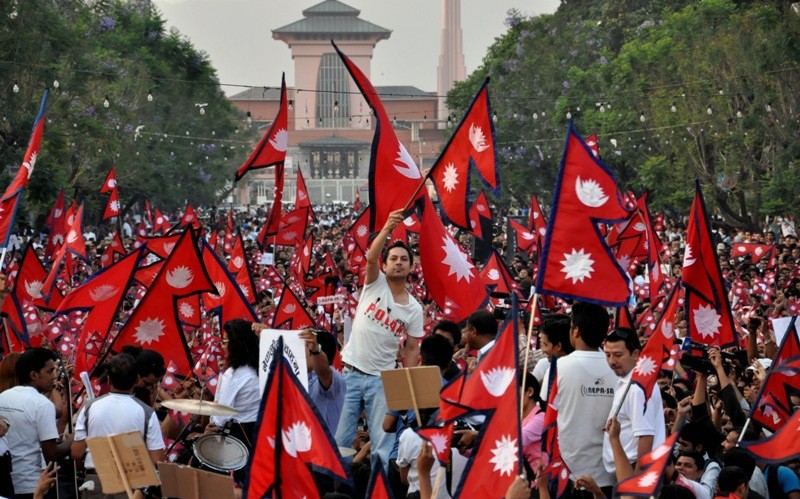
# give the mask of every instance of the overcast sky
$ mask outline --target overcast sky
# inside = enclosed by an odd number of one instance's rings
[[[195,47],[207,53],[217,71],[221,83],[258,86],[279,86],[281,71],[286,71],[288,86],[294,83],[293,64],[288,46],[272,37],[271,31],[302,18],[302,10],[316,4],[322,0],[153,0],[169,26],[174,26],[192,41]],[[436,91],[436,74],[440,49],[441,3],[437,0],[343,0],[347,4],[361,10],[361,18],[393,31],[391,37],[378,43],[373,58],[372,79],[375,85],[413,85],[425,91]],[[488,47],[495,38],[506,31],[505,22],[507,10],[514,8],[527,15],[554,12],[561,0],[462,0],[462,31],[466,69],[469,74],[480,65]],[[239,92],[242,88],[222,87],[228,95]]]

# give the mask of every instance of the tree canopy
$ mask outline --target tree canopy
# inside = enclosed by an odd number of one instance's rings
[[[44,88],[51,88],[41,154],[21,208],[39,216],[46,213],[61,187],[86,204],[87,221],[98,221],[106,196],[97,192],[111,164],[116,167],[123,210],[146,197],[157,206],[172,210],[189,200],[198,204],[212,203],[251,144],[240,115],[222,93],[215,71],[206,56],[176,31],[166,31],[163,20],[147,1],[100,0],[96,2],[41,0],[0,1],[0,166],[0,182],[7,182],[20,165]]]
[[[597,132],[603,161],[616,172],[621,186],[639,192],[648,188],[654,208],[686,213],[693,196],[693,178],[700,179],[710,205],[731,225],[756,228],[765,215],[794,214],[800,211],[794,200],[800,186],[800,137],[798,133],[798,88],[800,84],[800,18],[786,2],[713,0],[612,0],[608,1],[563,1],[556,13],[529,18],[510,11],[507,30],[489,49],[480,68],[453,89],[448,99],[450,109],[463,111],[485,76],[492,76],[492,102],[497,118],[496,129],[505,189],[521,204],[531,192],[549,200],[561,157],[567,124],[570,118],[583,136]]]

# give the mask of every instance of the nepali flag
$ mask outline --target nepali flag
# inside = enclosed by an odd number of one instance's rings
[[[590,149],[594,155],[598,158],[600,157],[599,152],[599,143],[598,139],[597,134],[593,134],[588,136],[586,140],[586,144]]]
[[[374,113],[376,125],[370,158],[369,178],[370,233],[380,230],[384,225],[390,212],[404,207],[424,194],[422,175],[414,160],[396,136],[392,123],[384,108],[377,92],[369,80],[353,62],[339,50],[333,41],[331,42],[363,96]]]
[[[66,220],[72,223],[66,234],[65,241],[54,258],[50,272],[44,283],[42,292],[48,296],[58,275],[59,268],[66,257],[75,255],[83,259],[87,258],[85,242],[83,235],[83,213],[84,205],[81,204],[76,213]],[[72,272],[70,260],[71,259],[67,258],[66,270],[69,275]]]
[[[774,250],[774,245],[770,244],[744,243],[733,243],[732,250],[730,256],[731,258],[735,258],[749,255],[751,263],[755,264],[760,260],[771,255]]]
[[[800,431],[800,411],[795,411],[790,420],[771,436],[762,440],[751,442],[742,442],[738,445],[750,453],[756,460],[774,464],[778,464],[797,459],[800,455],[800,438],[798,438],[798,431]]]
[[[17,274],[14,278],[14,284],[11,293],[17,296],[23,302],[30,302],[38,308],[47,311],[53,311],[58,308],[64,296],[63,292],[55,287],[48,296],[43,293],[43,288],[44,282],[47,276],[47,272],[42,262],[39,258],[31,243],[29,243],[24,250]]]
[[[315,216],[306,185],[301,169],[297,168],[297,179],[295,208],[307,208],[309,212],[309,216],[314,220],[316,220],[316,216]]]
[[[161,213],[159,209],[155,208],[155,223],[152,229],[153,233],[158,232],[163,234],[169,231],[170,227],[170,223],[167,217]]]
[[[492,215],[485,193],[481,191],[476,199],[472,204],[469,211],[470,226],[468,230],[471,233],[476,237],[482,240],[484,239],[483,221],[486,220],[488,222],[488,226],[491,227]]]
[[[624,480],[617,485],[615,492],[621,495],[629,495],[649,497],[657,496],[664,476],[664,472],[667,465],[675,443],[679,435],[679,432],[673,432],[663,443],[642,457],[640,463],[641,471]]]
[[[793,371],[778,368],[787,361],[800,355],[800,340],[796,328],[797,317],[792,317],[790,324],[783,338],[765,379],[762,384],[751,414],[752,419],[771,431],[774,432],[787,423],[787,415],[793,414],[793,405],[790,396],[800,394],[800,377]]]
[[[595,156],[570,124],[564,157],[558,174],[554,198],[546,234],[536,286],[537,292],[585,301],[610,307],[621,306],[627,304],[630,293],[627,275],[613,256],[600,231],[598,223],[615,223],[628,218],[630,210],[617,186],[613,173]]]
[[[259,322],[257,317],[242,289],[234,278],[228,271],[224,264],[206,241],[202,241],[202,256],[205,267],[216,288],[216,293],[210,293],[203,295],[203,301],[207,312],[218,311],[220,316],[220,324],[224,324],[233,319],[243,319],[253,322]]]
[[[201,229],[201,224],[195,210],[191,205],[192,204],[187,203],[184,213],[181,219],[178,224],[177,228],[181,228],[189,226],[194,229]]]
[[[377,458],[370,475],[370,477],[367,488],[367,493],[365,497],[372,499],[392,499],[395,497],[388,486],[389,481],[384,470],[384,466],[381,459]]]
[[[148,251],[162,259],[167,259],[176,246],[183,233],[179,233],[166,236],[159,236],[143,238]]]
[[[284,164],[281,163],[276,166],[274,173],[274,194],[271,207],[270,212],[264,225],[259,232],[257,239],[262,247],[267,245],[267,238],[278,233],[282,222],[283,211],[282,208],[282,201],[285,177],[284,174]]]
[[[5,248],[12,232],[23,189],[28,185],[39,154],[45,121],[44,116],[49,93],[49,89],[45,89],[37,116],[34,121],[33,128],[22,164],[12,182],[6,189],[0,201],[0,248]]]
[[[136,269],[141,261],[144,253],[144,247],[134,251],[118,262],[92,275],[89,279],[69,293],[63,300],[50,321],[51,323],[60,316],[79,310],[87,313],[82,318],[81,331],[75,352],[75,374],[76,378],[84,371],[91,372],[116,319],[129,287],[132,284]]]
[[[531,195],[531,205],[529,209],[527,228],[531,231],[543,238],[546,233],[547,224],[536,195]]]
[[[689,335],[694,342],[724,347],[738,345],[737,334],[735,329],[727,294],[718,259],[711,236],[711,229],[700,185],[696,180],[696,194],[690,211],[686,234],[686,244],[681,277],[686,291],[686,311]]]
[[[145,218],[148,224],[151,228],[153,227],[153,223],[154,221],[150,203],[148,199],[144,199],[144,212]]]
[[[441,426],[435,426],[421,427],[415,430],[418,435],[429,442],[432,446],[435,454],[440,463],[445,465],[449,462],[451,455],[452,438],[454,433],[455,423],[451,422]]]
[[[288,143],[288,103],[285,79],[285,72],[282,78],[279,110],[272,124],[245,162],[237,171],[235,175],[235,182],[239,181],[248,171],[284,164]]]
[[[223,242],[223,253],[227,255],[231,254],[233,248],[235,235],[234,234],[235,229],[233,213],[232,207],[227,214],[227,218],[226,225]]]
[[[290,498],[320,498],[311,469],[322,471],[336,480],[352,485],[350,477],[342,464],[342,457],[336,444],[317,409],[283,355],[275,355],[271,363],[254,432],[253,449],[248,461],[246,482],[243,491],[243,498],[281,497]],[[283,352],[283,338],[278,337],[276,351]]]
[[[256,293],[256,288],[250,266],[245,253],[243,240],[240,231],[236,236],[233,246],[233,250],[229,252],[231,256],[228,266],[228,270],[235,276],[236,280],[250,304],[254,304],[257,300]]]
[[[474,167],[483,181],[492,191],[496,198],[500,195],[498,171],[496,165],[496,155],[494,135],[494,127],[488,91],[489,78],[486,78],[455,131],[428,174],[433,181],[445,217],[454,225],[465,230],[470,229],[467,201],[470,187],[470,168]]]
[[[65,226],[66,211],[65,206],[65,196],[64,189],[62,188],[54,203],[48,216],[48,220],[46,225],[50,232],[47,241],[45,248],[45,257],[52,257],[63,242],[66,231]]]
[[[205,292],[212,292],[216,291],[199,254],[196,234],[191,230],[185,230],[181,236],[176,246],[163,265],[141,301],[123,326],[111,347],[116,351],[127,345],[133,345],[158,351],[168,361],[172,359],[183,373],[191,372],[192,358],[181,328],[176,304],[178,299]]]
[[[658,235],[654,229],[649,210],[647,204],[648,192],[644,192],[637,200],[637,205],[645,226],[646,236],[647,262],[649,274],[649,286],[651,303],[655,302],[661,294],[666,282],[666,277],[663,273],[660,254],[659,250],[663,245]]]
[[[491,253],[479,275],[484,283],[491,291],[493,296],[500,295],[507,296],[513,293],[521,295],[519,285],[513,278],[507,266],[495,249],[492,249]]]
[[[647,411],[647,403],[657,385],[657,380],[660,372],[670,360],[675,337],[674,327],[679,305],[679,287],[675,286],[672,291],[662,314],[653,333],[642,350],[634,367],[630,382],[641,387],[644,393],[644,411]]]
[[[420,263],[430,295],[447,317],[457,322],[465,319],[474,311],[483,307],[488,298],[486,287],[481,280],[470,258],[446,230],[427,194],[424,198],[423,212],[421,216],[421,231],[419,237],[419,245]]]
[[[508,217],[508,223],[510,228],[514,235],[516,251],[531,254],[538,248],[540,239],[538,234],[529,230],[520,223]]]
[[[110,218],[118,216],[120,212],[120,204],[119,200],[115,170],[113,164],[100,190],[100,194],[110,194],[102,217],[102,221],[106,221]]]
[[[297,330],[314,326],[315,322],[302,303],[293,292],[288,285],[285,285],[282,292],[272,320],[272,328],[276,329]]]
[[[296,209],[288,213],[281,219],[280,226],[275,239],[276,244],[286,246],[294,246],[302,243],[305,239],[305,233],[308,226],[310,211],[308,207]]]

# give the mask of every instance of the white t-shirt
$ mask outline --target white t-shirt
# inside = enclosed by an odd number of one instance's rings
[[[260,393],[258,377],[256,370],[249,366],[241,366],[235,369],[230,366],[220,377],[214,401],[238,410],[239,414],[233,417],[211,416],[209,421],[216,426],[222,426],[229,420],[234,419],[241,423],[248,423],[257,421],[259,407],[261,398]]]
[[[86,407],[82,408],[78,414],[75,427],[75,441],[82,441],[88,438],[99,437],[137,431],[142,435],[148,450],[159,450],[165,448],[164,442],[159,422],[155,411],[150,411],[149,422],[147,426],[147,432],[145,436],[145,405],[131,394],[115,393],[110,393],[97,399],[90,406],[87,426]],[[87,469],[95,467],[90,451],[87,451],[84,464]]]
[[[0,415],[9,421],[10,427],[7,435],[8,445],[12,453],[12,480],[16,494],[33,494],[44,464],[40,442],[58,439],[55,407],[49,399],[30,386],[17,386],[0,393]]]
[[[544,357],[537,362],[533,370],[533,375],[541,385],[547,382],[545,375],[548,371],[550,366],[550,362],[548,358]]]
[[[617,375],[609,368],[603,351],[583,351],[577,350],[557,360],[557,394],[554,404],[558,411],[557,423],[559,430],[558,440],[563,459],[572,473],[572,477],[591,475],[600,487],[613,485],[613,475],[605,469],[602,457],[604,429],[613,402]],[[547,401],[547,383],[542,384],[542,393]],[[549,380],[549,368],[544,378]]]
[[[408,478],[409,487],[407,493],[420,491],[418,473],[416,462],[422,447],[423,440],[417,433],[410,429],[406,429],[401,434],[399,438],[397,457],[397,465],[401,468],[409,467]],[[431,486],[435,484],[436,478],[440,465],[438,459],[435,459],[430,474]],[[439,489],[437,499],[446,499],[451,496],[447,493],[447,488],[442,484]],[[454,488],[457,483],[455,481]]]
[[[379,272],[378,278],[373,282],[364,286],[355,315],[349,339],[342,351],[342,361],[368,374],[379,376],[381,371],[394,369],[400,341],[404,333],[419,339],[424,335],[423,326],[423,311],[421,305],[409,294],[409,303],[406,305],[396,304],[384,273]]]
[[[640,386],[632,384],[624,400],[621,400],[633,371],[623,378],[619,378],[615,389],[614,402],[608,418],[614,415],[618,406],[622,405],[617,418],[620,425],[620,439],[629,461],[634,463],[638,458],[638,437],[645,436],[653,436],[653,449],[663,443],[666,437],[664,417],[663,413],[661,393],[656,385],[652,395],[647,402],[647,411],[644,410],[644,392]],[[607,433],[603,433],[603,459],[606,470],[611,473],[615,473],[615,466],[612,448]]]

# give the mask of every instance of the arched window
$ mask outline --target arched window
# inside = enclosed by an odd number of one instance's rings
[[[344,127],[348,126],[350,116],[349,107],[348,81],[349,76],[346,69],[338,55],[334,53],[327,53],[322,56],[318,73],[316,110],[319,126],[323,128]]]

